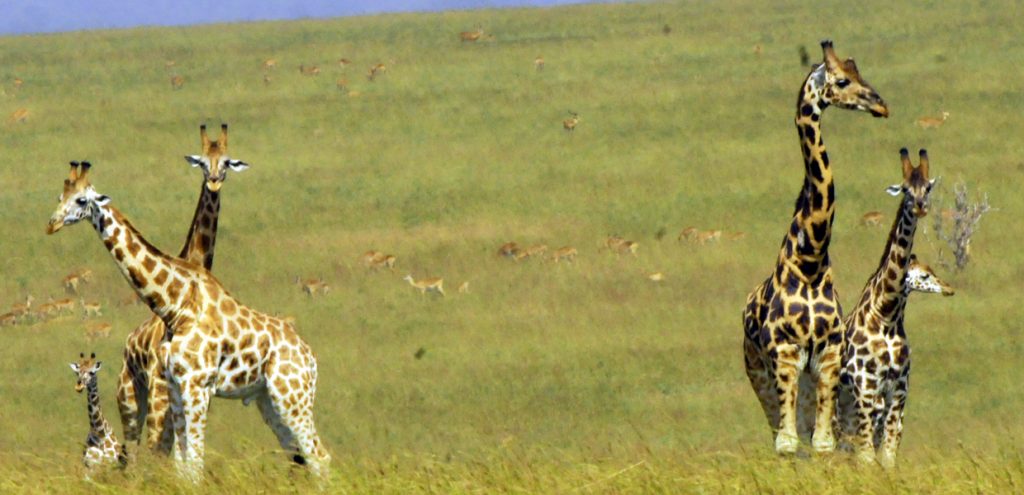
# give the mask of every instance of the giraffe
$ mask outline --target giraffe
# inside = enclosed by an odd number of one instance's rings
[[[299,464],[308,465],[314,474],[325,475],[331,458],[317,434],[312,413],[317,377],[317,362],[311,349],[288,322],[250,308],[236,300],[212,274],[200,265],[162,253],[142,236],[120,211],[112,206],[110,197],[98,193],[88,179],[90,163],[71,162],[71,169],[56,209],[49,220],[46,233],[54,234],[64,227],[88,218],[122,274],[140,297],[169,329],[161,345],[161,355],[168,367],[170,399],[176,446],[174,452],[180,474],[194,482],[202,480],[206,418],[212,396],[241,399],[245,405],[255,401],[265,422],[275,433],[282,447],[293,454],[292,459]]]
[[[122,467],[127,464],[127,457],[123,447],[118,441],[113,430],[102,414],[99,397],[97,372],[101,369],[102,361],[97,361],[94,352],[87,359],[84,353],[80,353],[80,361],[68,364],[77,376],[76,392],[80,393],[84,390],[88,390],[88,411],[90,423],[90,431],[85,443],[85,448],[83,454],[83,462],[87,470],[86,478],[98,468],[105,464],[119,463]]]
[[[842,439],[851,441],[859,459],[870,462],[874,461],[877,448],[880,454],[879,462],[886,467],[893,467],[902,434],[902,419],[907,397],[910,371],[910,351],[903,323],[905,305],[910,291],[937,292],[952,296],[954,290],[934,276],[926,266],[916,262],[911,253],[918,219],[925,216],[928,210],[928,198],[935,181],[929,178],[929,161],[926,150],[920,150],[919,166],[914,168],[905,148],[900,151],[904,181],[887,189],[890,194],[902,197],[878,268],[868,280],[856,307],[844,317],[846,328],[843,353],[843,367],[840,377],[839,412]]]
[[[814,67],[801,86],[795,118],[803,154],[805,177],[795,205],[793,219],[785,236],[772,274],[748,296],[744,313],[744,353],[746,372],[773,432],[776,453],[794,454],[799,444],[796,421],[797,382],[802,370],[809,367],[816,382],[817,399],[815,429],[812,447],[819,452],[833,451],[835,447],[831,421],[838,382],[843,329],[840,306],[835,292],[828,250],[835,207],[835,193],[829,158],[822,140],[820,122],[824,110],[833,103],[841,108],[870,112],[874,117],[888,117],[888,107],[875,90],[862,79],[853,60],[839,60],[829,39],[821,42],[824,61]]]
[[[117,400],[126,443],[141,441],[142,424],[145,423],[147,431],[146,444],[149,448],[168,455],[173,447],[173,428],[170,423],[167,381],[159,354],[160,345],[166,332],[165,324],[155,314],[133,330],[126,339],[123,364],[118,383]],[[186,161],[193,166],[201,169],[204,177],[195,213],[179,257],[202,266],[208,270],[212,269],[220,205],[220,190],[229,170],[241,172],[250,167],[247,163],[229,158],[227,154],[228,126],[222,123],[220,137],[215,142],[209,139],[205,125],[200,126],[202,155],[185,156]]]

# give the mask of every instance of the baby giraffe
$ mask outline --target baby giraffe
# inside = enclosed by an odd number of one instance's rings
[[[95,470],[105,464],[112,464],[116,462],[123,466],[127,464],[127,459],[123,447],[116,438],[113,430],[103,416],[100,405],[97,374],[103,362],[95,360],[95,353],[86,358],[82,352],[78,362],[69,363],[71,368],[77,375],[76,391],[80,393],[84,390],[88,390],[88,410],[90,422],[90,431],[86,441],[83,456],[83,462],[87,470],[86,479]]]

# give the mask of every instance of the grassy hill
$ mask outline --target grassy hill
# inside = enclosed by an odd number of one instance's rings
[[[112,337],[88,344],[80,316],[0,329],[0,492],[83,492],[96,487],[79,481],[81,444],[88,430],[84,403],[65,364],[83,351],[95,351],[106,363],[100,377],[106,415],[118,428],[114,391],[124,337],[149,315],[143,307],[116,306],[130,291],[88,226],[43,235],[70,159],[94,162],[93,182],[157,247],[176,253],[188,228],[201,178],[181,157],[199,152],[198,123],[231,124],[231,155],[253,166],[225,184],[215,273],[238,298],[260,310],[297,317],[300,332],[320,356],[317,424],[335,459],[336,488],[357,492],[854,492],[934,493],[1019,491],[1024,479],[1020,324],[1021,229],[1014,220],[1024,205],[1014,180],[1024,171],[1021,109],[1024,52],[1013,1],[897,5],[891,2],[686,2],[380,16],[332,20],[90,32],[0,38],[0,116],[28,108],[27,121],[0,123],[1,308],[25,298],[62,297],[61,277],[83,267],[96,273],[83,298],[102,302]],[[915,364],[899,470],[888,474],[850,464],[844,456],[783,462],[774,457],[768,429],[742,370],[740,316],[746,295],[771,269],[803,175],[793,117],[796,94],[807,71],[796,54],[802,44],[819,60],[818,40],[832,37],[840,57],[855,56],[862,73],[892,106],[888,121],[831,108],[823,127],[836,175],[838,206],[832,253],[842,300],[849,308],[879,258],[888,229],[859,226],[864,211],[881,210],[888,225],[898,204],[883,188],[900,180],[899,147],[928,148],[939,183],[934,210],[950,205],[952,184],[962,180],[999,208],[984,219],[966,272],[938,271],[960,291],[952,298],[914,295],[906,316]],[[236,401],[215,400],[208,437],[209,491],[237,490],[249,483],[274,491],[303,491],[303,477],[290,469],[256,411]],[[112,490],[174,492],[179,482],[160,460],[141,452],[137,466],[102,478]],[[510,262],[493,254],[506,241],[579,248],[578,263]],[[703,246],[675,242],[680,229],[690,226],[746,233],[746,238]],[[449,298],[420,297],[400,278],[444,276]],[[398,255],[396,272],[368,273],[357,258],[371,248]],[[597,251],[612,232],[641,243],[636,259]],[[309,299],[293,283],[295,277],[323,277],[334,289],[324,298]],[[915,246],[919,257],[935,264],[941,245],[931,236],[930,217]],[[946,110],[952,115],[943,127],[924,131],[913,121]],[[481,24],[493,39],[460,44],[458,33]],[[569,110],[582,117],[575,133],[562,131]],[[379,62],[388,70],[371,83],[365,73]],[[300,76],[298,65],[319,65],[319,77]],[[656,270],[666,275],[661,285],[644,278]],[[170,87],[174,74],[186,79],[181,90]],[[468,295],[453,289],[470,280]]]

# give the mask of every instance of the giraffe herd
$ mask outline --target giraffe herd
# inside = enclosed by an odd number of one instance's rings
[[[821,118],[829,106],[866,112],[876,117],[889,117],[888,105],[862,77],[853,59],[839,60],[830,41],[822,41],[824,62],[814,66],[800,88],[795,117],[804,161],[804,179],[772,273],[748,296],[743,316],[743,349],[746,373],[771,428],[777,453],[794,454],[804,438],[815,451],[854,450],[860,459],[892,467],[899,446],[910,373],[910,352],[903,324],[904,309],[910,291],[953,294],[954,290],[911,253],[917,220],[927,214],[932,186],[927,153],[921,149],[919,165],[914,168],[906,149],[901,150],[902,182],[888,189],[901,200],[879,267],[868,281],[854,310],[844,315],[835,290],[829,253],[836,198],[830,159],[822,139]],[[212,397],[240,399],[246,406],[254,402],[263,419],[294,462],[321,476],[327,473],[331,457],[317,433],[312,411],[317,387],[317,358],[294,327],[294,320],[264,314],[237,301],[212,273],[222,188],[229,171],[239,174],[250,166],[228,156],[228,129],[224,124],[217,140],[210,140],[205,125],[200,127],[202,153],[184,157],[204,174],[199,198],[183,249],[175,257],[156,249],[90,181],[90,162],[73,162],[47,229],[48,235],[87,219],[136,295],[154,314],[128,334],[117,389],[117,401],[126,443],[142,443],[142,427],[146,428],[145,446],[173,458],[182,476],[195,482],[203,478],[205,431]],[[89,471],[103,464],[125,464],[128,456],[99,409],[97,375],[101,362],[83,355],[71,366],[78,376],[78,391],[89,390],[90,431],[83,460]],[[509,241],[497,253],[514,260],[544,256],[547,245],[524,247]],[[602,248],[618,255],[638,255],[639,243],[611,234]],[[720,241],[723,231],[688,227],[677,238],[703,244]],[[369,250],[361,259],[368,269],[394,269],[396,256]],[[443,278],[415,279],[409,274],[403,279],[422,294],[433,291],[444,297]],[[330,290],[322,278],[303,281],[296,281],[310,296]],[[573,262],[578,254],[575,247],[565,245],[550,256],[551,261]],[[574,131],[580,118],[572,111],[564,129]],[[65,284],[76,290],[85,275],[80,272]],[[654,283],[665,280],[661,271],[644,274]],[[870,225],[877,225],[884,216],[872,211]],[[726,234],[732,241],[743,237],[742,231]],[[101,312],[81,301],[85,312]],[[468,281],[458,291],[468,293]]]

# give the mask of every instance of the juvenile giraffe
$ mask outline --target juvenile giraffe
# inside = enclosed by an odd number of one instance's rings
[[[840,379],[839,414],[843,440],[850,440],[860,459],[872,462],[877,448],[882,466],[893,467],[902,434],[902,419],[907,396],[910,370],[910,351],[904,327],[904,311],[909,292],[914,289],[953,295],[953,290],[933,276],[913,259],[912,250],[918,219],[927,215],[929,195],[934,183],[929,177],[929,160],[925,150],[921,150],[919,166],[914,168],[904,147],[901,152],[903,182],[886,189],[890,194],[902,197],[878,268],[865,285],[859,303],[845,318],[846,330],[843,357],[843,368]]]
[[[118,405],[126,443],[140,443],[142,424],[147,424],[146,446],[168,455],[173,447],[173,426],[170,422],[168,388],[162,360],[159,356],[160,346],[167,330],[164,322],[154,315],[134,329],[127,337],[117,393]],[[204,177],[198,202],[185,242],[179,257],[196,264],[200,264],[208,270],[212,269],[220,206],[220,190],[229,170],[241,172],[250,166],[242,161],[231,159],[227,154],[228,143],[227,124],[221,124],[221,136],[214,142],[209,139],[205,125],[199,126],[203,154],[184,157],[188,163],[201,169]]]
[[[812,445],[817,452],[834,451],[835,443],[831,423],[839,374],[842,334],[841,308],[835,293],[828,250],[835,207],[835,192],[829,158],[822,140],[820,122],[824,109],[833,104],[846,109],[866,111],[877,117],[888,117],[888,108],[876,91],[862,79],[853,60],[839,61],[830,40],[821,43],[825,60],[810,72],[800,89],[795,120],[803,153],[805,177],[795,205],[793,219],[783,241],[773,273],[748,296],[744,313],[744,356],[747,375],[758,397],[773,433],[776,451],[781,454],[794,453],[798,446],[796,405],[799,375],[808,367],[816,381],[817,396],[815,430]]]
[[[89,163],[72,162],[70,174],[47,228],[50,235],[83,219],[89,219],[121,272],[136,292],[169,329],[161,347],[161,356],[167,360],[172,414],[177,445],[175,455],[181,474],[194,481],[202,479],[206,417],[212,396],[241,399],[245,405],[255,401],[264,420],[277,436],[282,447],[291,452],[296,463],[309,465],[314,474],[324,474],[331,459],[315,430],[312,411],[317,377],[317,363],[312,351],[288,322],[251,309],[233,298],[212,274],[200,265],[164,254],[148,242],[117,209],[110,205],[110,198],[97,192],[88,180]]]
[[[120,463],[123,467],[127,462],[127,458],[122,447],[117,440],[113,430],[102,414],[99,397],[97,372],[100,370],[102,362],[96,360],[95,352],[88,358],[81,352],[80,360],[68,364],[78,377],[75,389],[78,394],[87,389],[88,409],[90,424],[90,431],[86,441],[83,456],[83,462],[87,471],[86,477],[104,464]]]

